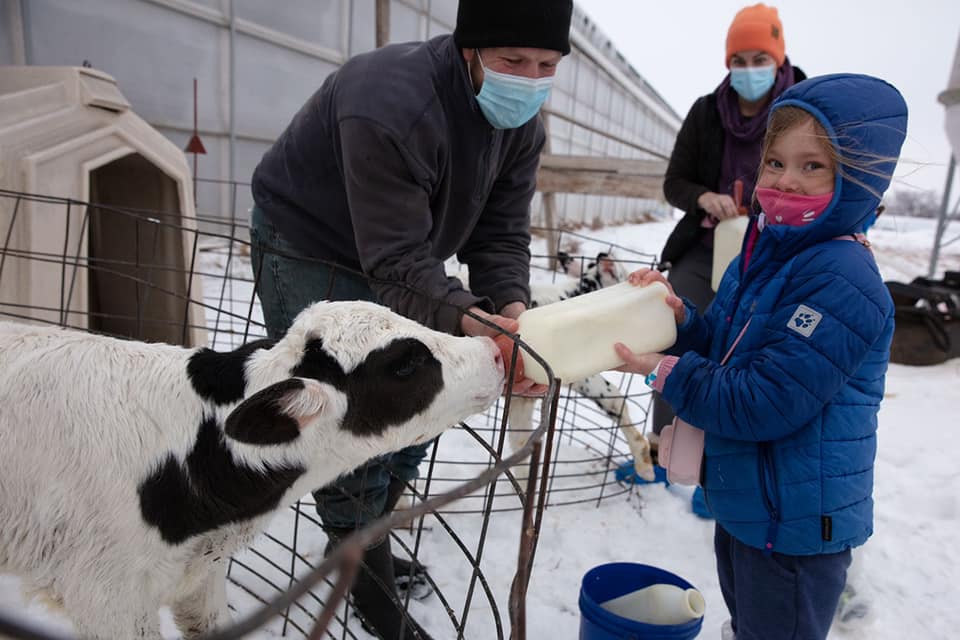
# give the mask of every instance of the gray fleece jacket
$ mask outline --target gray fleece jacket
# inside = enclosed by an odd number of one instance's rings
[[[493,313],[514,300],[529,303],[529,207],[535,188],[537,166],[545,137],[539,117],[512,131],[493,129],[479,109],[465,61],[451,36],[441,36],[422,43],[395,44],[354,57],[327,78],[261,160],[253,175],[253,198],[283,237],[304,255],[329,260],[388,283],[372,285],[383,304],[432,328],[459,334],[460,307],[475,305]],[[470,267],[470,293],[455,278],[446,278],[443,262],[454,255]],[[390,282],[407,284],[434,297],[432,301]]]

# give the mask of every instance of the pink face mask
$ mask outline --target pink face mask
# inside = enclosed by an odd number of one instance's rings
[[[791,226],[801,226],[813,221],[826,209],[833,197],[833,192],[811,196],[790,193],[768,188],[757,188],[755,194],[765,215],[766,224],[783,224]]]

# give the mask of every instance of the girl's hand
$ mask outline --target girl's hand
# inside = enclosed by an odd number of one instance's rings
[[[614,369],[623,372],[639,374],[645,376],[649,374],[657,365],[664,356],[660,353],[656,353],[634,354],[627,346],[618,342],[613,345],[617,355],[626,363]]]
[[[643,268],[629,274],[628,281],[635,286],[646,286],[655,282],[660,282],[665,285],[668,291],[665,301],[669,307],[673,310],[677,325],[683,324],[686,320],[686,308],[682,301],[675,293],[671,285],[660,271],[647,268]]]

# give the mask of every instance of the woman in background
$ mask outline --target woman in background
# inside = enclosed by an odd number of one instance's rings
[[[698,99],[688,113],[678,134],[665,177],[664,190],[668,202],[686,213],[667,239],[660,258],[662,270],[669,269],[669,281],[678,295],[688,298],[702,313],[713,299],[711,280],[713,253],[713,228],[719,221],[741,215],[733,196],[735,182],[741,180],[744,194],[753,194],[770,105],[784,91],[807,76],[799,69],[792,66],[786,54],[783,30],[776,8],[761,3],[743,8],[735,16],[727,32],[725,63],[730,72],[713,92]],[[657,435],[674,418],[673,409],[655,393],[652,431]],[[699,492],[694,497],[694,511],[702,516],[709,516]]]

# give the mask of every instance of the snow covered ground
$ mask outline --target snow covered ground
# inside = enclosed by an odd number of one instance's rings
[[[960,436],[956,427],[960,410],[960,358],[932,367],[889,366],[886,397],[881,409],[875,495],[875,535],[856,554],[851,580],[869,607],[869,615],[849,628],[834,627],[831,640],[956,637],[960,625],[958,560],[952,544],[960,537],[960,502],[954,485],[960,478],[955,461],[960,451]],[[597,502],[551,507],[545,513],[527,603],[528,639],[575,640],[579,633],[578,595],[582,574],[600,563],[622,561],[651,564],[680,575],[700,589],[708,603],[701,638],[716,638],[727,616],[717,583],[712,547],[713,523],[693,516],[689,504],[690,489],[656,483]],[[495,511],[487,526],[481,565],[485,583],[475,586],[479,595],[470,611],[464,637],[481,640],[498,637],[492,607],[507,621],[507,596],[516,565],[519,511]],[[883,217],[870,235],[884,278],[906,280],[926,274],[933,237],[933,221]],[[420,554],[459,618],[472,572],[460,548],[435,520],[423,534]],[[582,232],[598,241],[578,239],[580,254],[591,255],[612,243],[648,254],[657,254],[673,222],[659,222]],[[58,630],[70,627],[36,602],[24,603],[15,578],[0,575],[0,612],[24,611],[30,619]],[[290,564],[289,554],[275,540],[288,540],[294,528],[294,511],[283,512],[256,550],[284,568]],[[439,640],[455,637],[445,610],[435,596],[413,604],[413,612]],[[485,521],[474,513],[451,513],[444,520],[474,553]],[[453,430],[441,438],[441,456],[477,460],[475,442],[462,430]],[[324,538],[313,526],[302,526],[298,549],[310,560],[322,553]],[[951,245],[941,257],[938,272],[960,269],[960,246]],[[241,614],[256,604],[241,588],[231,585],[230,602]],[[281,625],[272,625],[255,636],[259,638],[279,637]],[[463,478],[474,476],[478,468],[465,465],[458,470]],[[537,240],[534,254],[549,254],[543,239]],[[263,560],[249,551],[240,558],[252,564]],[[516,507],[516,497],[497,498],[507,507]],[[234,578],[246,583],[243,568],[234,568]]]
[[[960,612],[954,604],[960,593],[960,563],[952,545],[960,536],[960,503],[955,484],[960,478],[956,457],[960,452],[960,434],[954,426],[960,415],[960,358],[937,366],[916,368],[891,363],[887,378],[887,389],[880,415],[879,447],[875,480],[875,533],[865,546],[856,551],[851,580],[870,607],[870,616],[851,629],[833,628],[831,639],[957,638]],[[701,638],[719,638],[719,627],[728,616],[719,591],[712,551],[713,523],[698,519],[689,512],[688,489],[655,485],[640,488],[639,499],[624,504],[604,503],[598,508],[547,510],[529,598],[531,638],[577,638],[577,577],[596,564],[625,560],[655,565],[685,577],[705,594],[707,609]],[[870,236],[884,280],[908,280],[927,273],[934,232],[933,221],[882,216]],[[671,225],[656,223],[603,230],[594,235],[614,238],[620,244],[647,251],[657,251]],[[944,269],[960,270],[960,247],[953,244],[939,257],[938,278]]]

